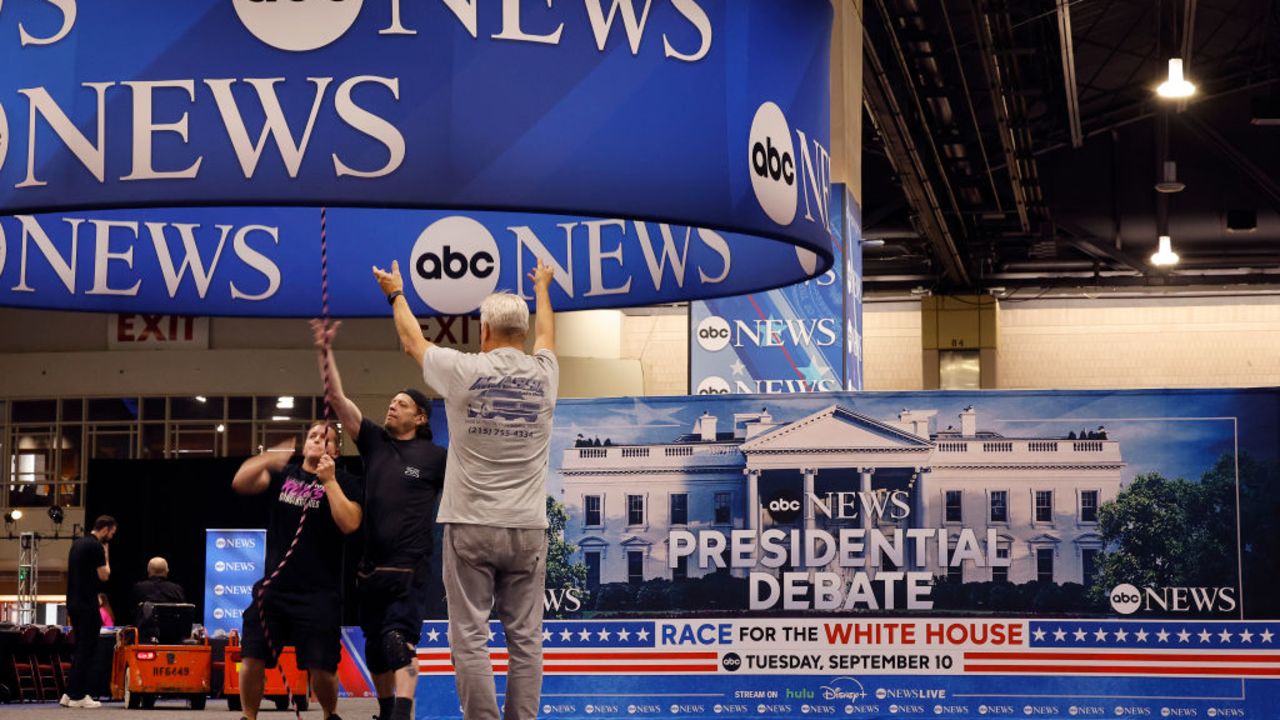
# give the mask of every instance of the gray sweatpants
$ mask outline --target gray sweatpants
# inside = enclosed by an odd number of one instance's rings
[[[446,523],[443,538],[443,580],[448,602],[450,647],[459,698],[465,720],[498,720],[500,716],[488,646],[488,624],[491,611],[495,611],[504,628],[509,655],[504,720],[535,720],[538,716],[542,678],[542,626],[547,546],[545,530],[504,528]]]

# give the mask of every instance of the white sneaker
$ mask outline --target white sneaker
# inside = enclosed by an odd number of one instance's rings
[[[71,701],[70,697],[65,693],[61,697],[59,701],[59,705],[64,707],[68,707]]]
[[[97,708],[101,707],[102,703],[87,695],[79,700],[73,700],[69,702],[68,707],[73,708]]]

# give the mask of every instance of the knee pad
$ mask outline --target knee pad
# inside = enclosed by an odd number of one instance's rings
[[[381,637],[381,648],[383,656],[390,669],[397,670],[406,666],[416,670],[416,653],[409,643],[405,634],[398,630],[386,630]]]

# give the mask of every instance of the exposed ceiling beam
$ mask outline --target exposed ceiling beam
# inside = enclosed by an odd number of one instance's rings
[[[1071,143],[1073,148],[1080,148],[1084,142],[1080,116],[1078,91],[1069,0],[1056,0],[1058,25],[1065,96]],[[1186,0],[1191,3],[1195,0]]]
[[[864,100],[871,120],[884,143],[887,157],[901,181],[908,203],[915,213],[923,235],[929,242],[947,281],[958,286],[967,287],[970,283],[970,274],[960,254],[946,216],[903,112],[868,29],[864,26]]]
[[[982,63],[990,93],[1016,210],[1022,232],[1031,233],[1033,216],[1042,214],[1038,174],[1026,123],[1025,100],[1017,91],[1014,59],[1001,53],[1001,49],[1013,47],[1011,24],[1003,3],[998,0],[974,0],[974,15]]]

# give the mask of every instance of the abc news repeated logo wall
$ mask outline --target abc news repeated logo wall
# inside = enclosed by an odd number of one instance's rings
[[[828,62],[831,8],[825,0],[734,2],[730,0],[597,0],[524,8],[522,3],[404,3],[399,0],[224,0],[21,3],[0,3],[0,304],[116,311],[192,312],[199,314],[305,316],[318,311],[320,206],[327,207],[331,278],[346,291],[333,294],[336,315],[385,314],[367,266],[399,260],[416,310],[439,314],[474,310],[467,298],[487,288],[529,291],[524,275],[538,255],[558,266],[553,298],[564,309],[619,306],[738,294],[796,282],[824,271],[831,264]],[[765,45],[774,73],[751,72],[745,58]],[[649,122],[656,111],[671,121]]]

